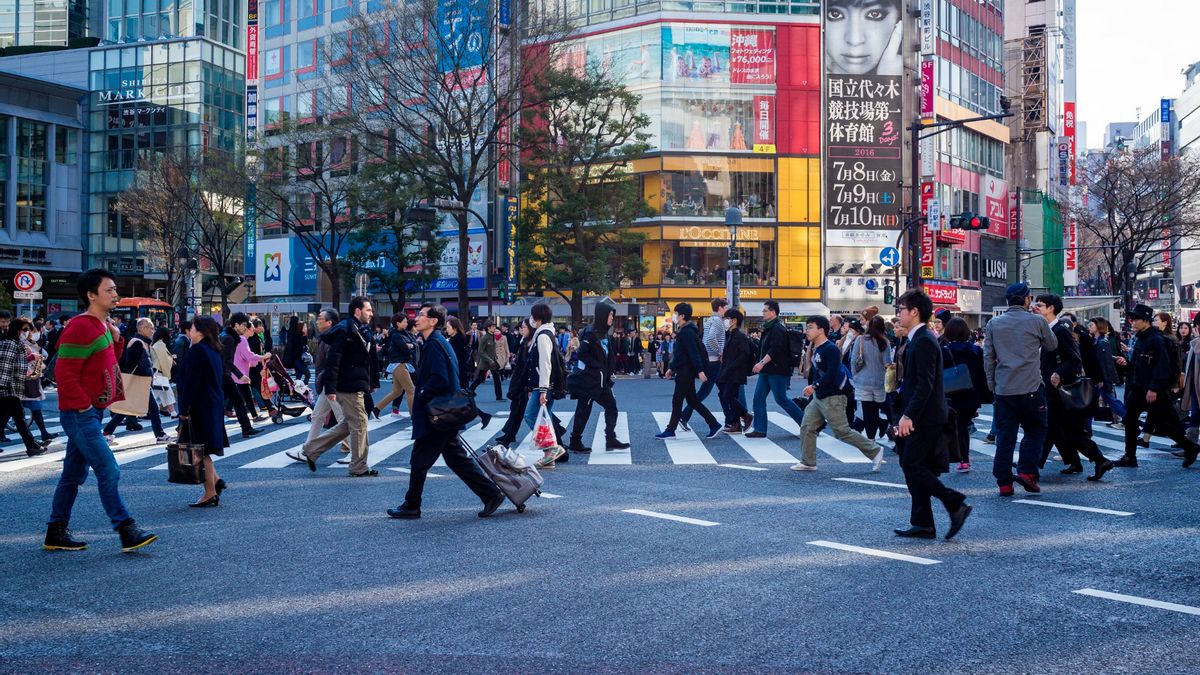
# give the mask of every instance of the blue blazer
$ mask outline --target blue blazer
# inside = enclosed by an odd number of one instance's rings
[[[438,432],[428,425],[428,404],[434,398],[460,390],[458,369],[453,349],[441,331],[433,331],[423,345],[415,377],[415,393],[412,412],[413,427],[412,436],[415,441]]]

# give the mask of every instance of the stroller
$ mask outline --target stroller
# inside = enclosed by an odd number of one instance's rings
[[[304,414],[306,408],[312,408],[314,403],[311,390],[303,383],[293,379],[277,354],[272,354],[262,371],[261,394],[264,400],[270,400],[274,407],[271,414],[272,423],[282,424],[285,416],[296,417]],[[297,408],[290,408],[285,405],[286,402],[300,403],[304,405]]]

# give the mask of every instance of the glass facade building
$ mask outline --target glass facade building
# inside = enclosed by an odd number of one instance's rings
[[[0,48],[15,46],[66,46],[70,40],[88,36],[89,5],[87,0],[0,0]]]

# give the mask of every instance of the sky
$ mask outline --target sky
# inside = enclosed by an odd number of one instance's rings
[[[1077,0],[1077,75],[1078,119],[1087,123],[1088,147],[1099,147],[1103,141],[1104,128],[1108,123],[1137,121],[1137,107],[1141,108],[1143,117],[1157,108],[1160,98],[1177,98],[1185,85],[1181,70],[1200,59],[1200,42],[1195,39],[1197,28],[1200,24],[1200,2],[1192,0]]]

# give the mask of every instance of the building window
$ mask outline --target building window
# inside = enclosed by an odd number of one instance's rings
[[[771,173],[713,171],[670,171],[662,173],[662,216],[723,217],[730,206],[738,206],[749,217],[774,217],[775,175]]]
[[[662,280],[664,285],[681,285],[719,286],[725,284],[729,257],[728,240],[704,241],[677,241],[663,242]],[[776,285],[775,265],[775,241],[762,241],[758,242],[741,242],[738,247],[740,283],[747,286]]]
[[[46,188],[48,181],[47,159],[48,145],[48,125],[23,119],[17,123],[17,177],[16,222],[18,231],[45,232]]]
[[[282,0],[264,0],[260,6],[260,17],[264,28],[269,28],[284,23],[283,10],[284,6]]]
[[[279,78],[283,72],[284,48],[278,48],[276,49],[268,50],[264,52],[264,77],[267,79]]]
[[[317,58],[317,40],[308,40],[300,42],[296,45],[296,64],[295,66],[297,74],[315,71]]]
[[[79,131],[59,126],[56,131],[55,158],[56,163],[67,165],[75,165],[77,161],[78,151],[78,132]]]
[[[304,123],[314,121],[316,116],[316,91],[309,91],[307,92],[298,92],[296,95],[296,113],[299,123]]]

